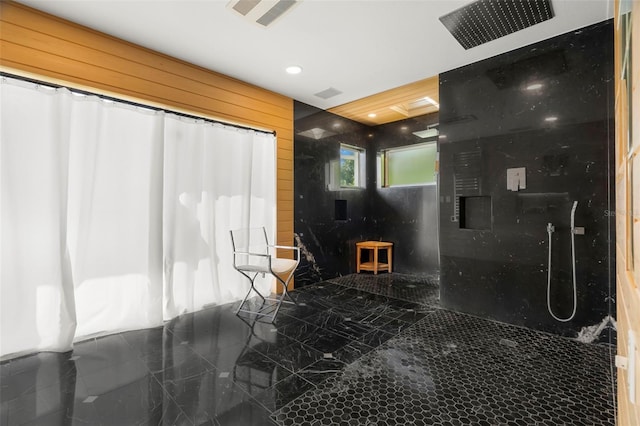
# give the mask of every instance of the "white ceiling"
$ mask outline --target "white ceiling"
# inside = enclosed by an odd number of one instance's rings
[[[18,0],[22,3],[146,47],[271,90],[320,108],[326,109],[425,78],[545,39],[610,18],[612,13],[612,0],[551,0],[555,18],[521,31],[465,51],[443,26],[437,18],[471,2],[467,0],[303,0],[267,28],[250,22],[226,7],[226,0]],[[332,87],[344,93],[325,100],[313,95]],[[284,68],[293,64],[303,66],[303,73],[291,76],[285,73]]]

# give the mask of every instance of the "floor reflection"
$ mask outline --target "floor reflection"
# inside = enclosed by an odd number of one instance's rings
[[[448,424],[456,419],[465,424],[481,424],[494,418],[502,419],[498,424],[518,424],[529,421],[540,424],[557,424],[559,409],[574,424],[613,425],[613,390],[608,347],[586,345],[536,332],[439,310],[437,281],[398,274],[360,275],[342,277],[295,290],[296,305],[284,305],[274,324],[246,314],[235,315],[236,304],[224,305],[177,317],[159,328],[133,331],[77,343],[73,351],[65,354],[41,353],[0,363],[1,383],[0,425],[256,425],[367,424],[374,421],[384,424]],[[556,404],[560,399],[569,397],[571,404]],[[593,393],[578,392],[587,384]],[[535,405],[526,399],[535,395]]]

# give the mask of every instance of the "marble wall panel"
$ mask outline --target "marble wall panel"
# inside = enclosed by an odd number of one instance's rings
[[[590,334],[602,324],[610,325],[609,316],[615,314],[614,248],[613,197],[613,35],[611,22],[604,22],[442,74],[440,81],[440,161],[440,238],[442,303],[447,308],[501,321],[575,337],[581,332],[586,339],[607,340],[608,326]],[[570,215],[574,201],[578,201],[574,224],[585,228],[585,235],[575,235],[577,306],[575,319],[565,323],[554,320],[547,310],[548,258],[548,223],[552,223],[551,308],[558,317],[569,317],[573,307]],[[517,191],[509,190],[507,168],[526,168],[526,187]],[[490,210],[482,208],[465,212],[460,197],[488,197]],[[470,214],[472,223],[489,223],[482,229],[468,229],[463,218]]]

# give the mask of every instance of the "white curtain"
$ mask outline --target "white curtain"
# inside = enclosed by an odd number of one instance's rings
[[[0,311],[0,349],[3,354],[42,349],[61,351],[68,349],[75,334],[75,310],[73,282],[71,276],[68,247],[66,243],[67,223],[67,197],[69,134],[67,115],[70,111],[72,101],[69,92],[55,92],[42,88],[38,90],[22,86],[2,83],[0,87],[0,230],[1,234]]]
[[[242,130],[231,131],[220,125],[171,116],[167,116],[165,124],[164,200],[165,305],[163,318],[168,319],[181,313],[194,311],[212,303],[224,303],[243,298],[249,288],[249,283],[238,279],[238,272],[233,269],[230,230],[254,224],[265,226],[272,237],[275,223],[275,156],[273,136]],[[261,292],[268,294],[272,280],[266,277],[255,282]]]
[[[1,251],[0,312],[0,356],[7,357],[40,350],[64,351],[70,349],[73,341],[87,336],[159,325],[165,319],[209,305],[241,299],[248,286],[231,266],[229,229],[245,226],[267,226],[271,238],[275,231],[275,138],[271,135],[198,121],[70,93],[64,89],[55,90],[5,78],[0,86],[0,229]],[[271,281],[261,282],[261,290],[268,294]]]
[[[162,227],[161,209],[162,185],[163,115],[118,103],[107,103],[95,97],[74,97],[69,132],[70,144],[68,190],[68,222],[67,239],[72,262],[77,319],[77,336],[84,336],[105,331],[151,327],[161,324],[162,320],[162,251],[159,237]]]

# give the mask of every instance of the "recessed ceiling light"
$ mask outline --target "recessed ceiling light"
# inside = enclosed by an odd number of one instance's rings
[[[544,120],[548,122],[554,122],[558,120],[558,117],[554,116],[549,116],[544,119]]]
[[[373,113],[369,113],[368,116],[370,118],[374,118],[378,115],[374,113]]]
[[[318,127],[310,129],[297,133],[297,134],[303,136],[311,138],[318,140],[324,138],[335,135],[337,133],[321,128],[316,128]]]
[[[286,68],[286,72],[293,75],[298,74],[302,72],[302,67],[295,65],[294,65]]]
[[[542,88],[544,86],[540,83],[533,83],[529,85],[524,88],[529,91],[532,91],[537,90]]]

